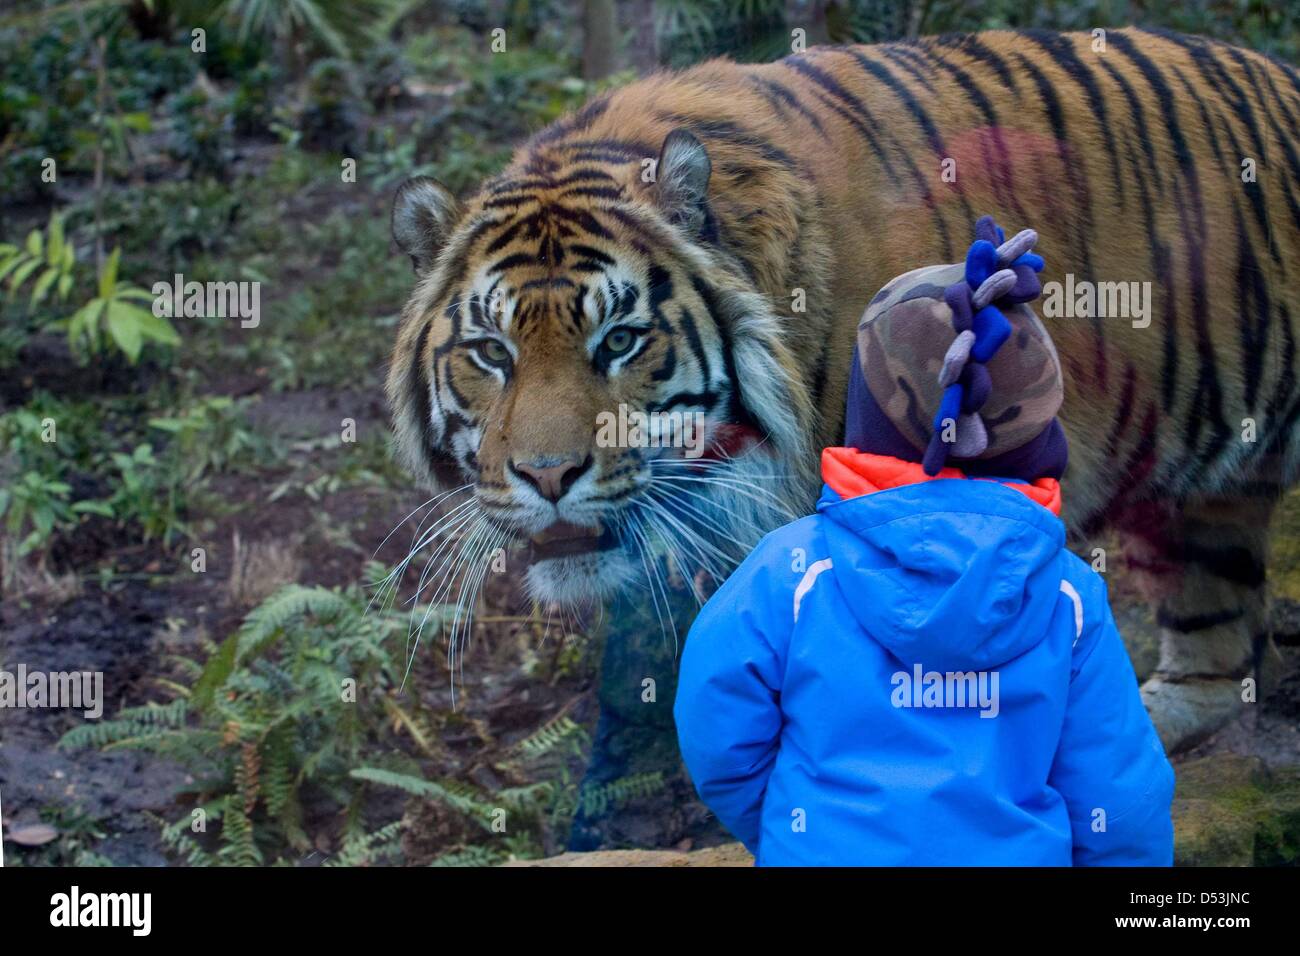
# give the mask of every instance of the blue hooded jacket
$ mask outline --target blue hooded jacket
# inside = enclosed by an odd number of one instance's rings
[[[682,754],[701,797],[763,865],[1171,865],[1173,771],[1141,702],[1136,679],[1110,610],[1103,578],[1064,548],[1064,527],[1055,515],[1025,494],[998,481],[943,477],[845,498],[827,486],[814,514],[768,534],[700,612],[686,642],[674,711]]]

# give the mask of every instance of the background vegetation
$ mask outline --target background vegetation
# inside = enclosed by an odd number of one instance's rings
[[[374,605],[374,588],[404,556],[409,527],[374,549],[421,499],[387,457],[382,369],[410,279],[409,264],[389,247],[387,201],[402,178],[426,171],[460,191],[502,166],[513,144],[601,89],[656,67],[685,65],[715,53],[765,60],[788,50],[790,24],[805,26],[811,42],[884,39],[1008,25],[1090,29],[1143,21],[1232,40],[1294,61],[1300,57],[1295,7],[1249,0],[1181,2],[885,0],[828,3],[773,0],[506,0],[438,3],[409,0],[131,0],[127,2],[10,2],[0,28],[0,665],[104,670],[111,704],[103,722],[0,711],[0,776],[10,840],[27,847],[19,862],[242,864],[486,863],[558,852],[575,814],[622,806],[668,822],[648,839],[690,843],[700,821],[674,812],[667,782],[647,773],[580,790],[578,778],[595,720],[596,645],[584,626],[526,606],[511,575],[490,587],[454,709],[438,636],[406,672],[409,613],[443,618],[445,607]],[[260,281],[263,323],[153,317],[149,287],[178,273],[193,281]],[[491,55],[489,32],[507,29],[507,52]],[[339,175],[345,157],[356,159],[356,182]],[[350,679],[357,697],[339,700]]]

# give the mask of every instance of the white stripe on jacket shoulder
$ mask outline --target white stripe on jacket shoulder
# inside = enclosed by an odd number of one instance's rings
[[[802,601],[805,595],[810,591],[819,575],[833,566],[831,558],[826,558],[817,561],[810,565],[795,590],[793,601],[793,619],[797,622]]]
[[[1080,595],[1074,587],[1068,580],[1062,579],[1060,583],[1060,590],[1070,597],[1074,605],[1074,613],[1076,636],[1072,646],[1076,645],[1082,634],[1083,626],[1083,605]]]

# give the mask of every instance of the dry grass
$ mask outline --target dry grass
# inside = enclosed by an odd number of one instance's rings
[[[300,541],[267,540],[244,543],[238,531],[232,534],[232,554],[231,573],[227,584],[229,597],[233,605],[240,608],[250,608],[260,603],[281,587],[300,579],[302,565],[298,552]]]
[[[4,534],[0,539],[0,598],[11,599],[37,600],[59,604],[72,599],[80,593],[81,583],[76,573],[54,574],[45,566],[43,554],[37,557],[18,555],[18,541]]]

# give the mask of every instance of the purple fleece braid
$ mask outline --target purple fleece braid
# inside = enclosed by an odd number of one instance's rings
[[[1008,242],[1004,233],[991,216],[983,216],[975,224],[976,239],[966,256],[964,280],[947,287],[943,296],[953,313],[953,327],[957,335],[946,356],[939,381],[944,390],[933,424],[933,432],[922,462],[924,471],[932,477],[944,467],[951,452],[962,458],[976,458],[988,447],[987,430],[978,413],[988,399],[992,385],[987,365],[1012,332],[1011,324],[1001,310],[1036,299],[1042,288],[1037,274],[1044,268],[1044,259],[1031,250],[1038,237],[1032,230],[1024,230]],[[956,441],[944,441],[943,435],[950,421],[957,428]]]

